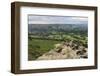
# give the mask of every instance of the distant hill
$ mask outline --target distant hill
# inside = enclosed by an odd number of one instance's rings
[[[87,33],[88,28],[87,24],[28,24],[28,32],[34,33],[35,32],[42,32],[55,31],[61,31],[65,32],[74,31],[81,31],[85,32],[86,31]]]

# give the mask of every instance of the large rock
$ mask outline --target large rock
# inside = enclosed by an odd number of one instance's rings
[[[84,58],[88,58],[88,54],[87,51],[88,49],[83,46],[80,46],[76,44],[71,41],[71,42],[66,43],[68,42],[63,42],[59,44],[55,44],[54,46],[55,48],[46,53],[45,53],[41,56],[36,59],[38,60],[50,60],[63,59],[77,59]]]

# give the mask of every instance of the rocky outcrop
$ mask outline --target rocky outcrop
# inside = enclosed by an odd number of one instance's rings
[[[77,46],[77,45],[72,43],[72,42],[69,43],[65,42],[60,43],[62,44],[57,44],[53,45],[55,46],[55,48],[50,50],[49,52],[45,53],[41,56],[36,59],[39,60],[50,60],[63,59],[74,59],[87,58],[88,54],[87,53],[87,48],[86,48],[83,46]]]

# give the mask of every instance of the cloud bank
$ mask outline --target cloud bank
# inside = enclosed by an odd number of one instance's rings
[[[28,24],[88,24],[88,17],[82,17],[68,16],[53,16],[39,15],[28,15]]]

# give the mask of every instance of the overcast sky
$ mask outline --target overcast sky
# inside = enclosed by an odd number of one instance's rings
[[[50,16],[36,15],[29,15],[28,18],[28,24],[87,24],[88,22],[88,18],[86,17],[82,17],[68,16]]]

